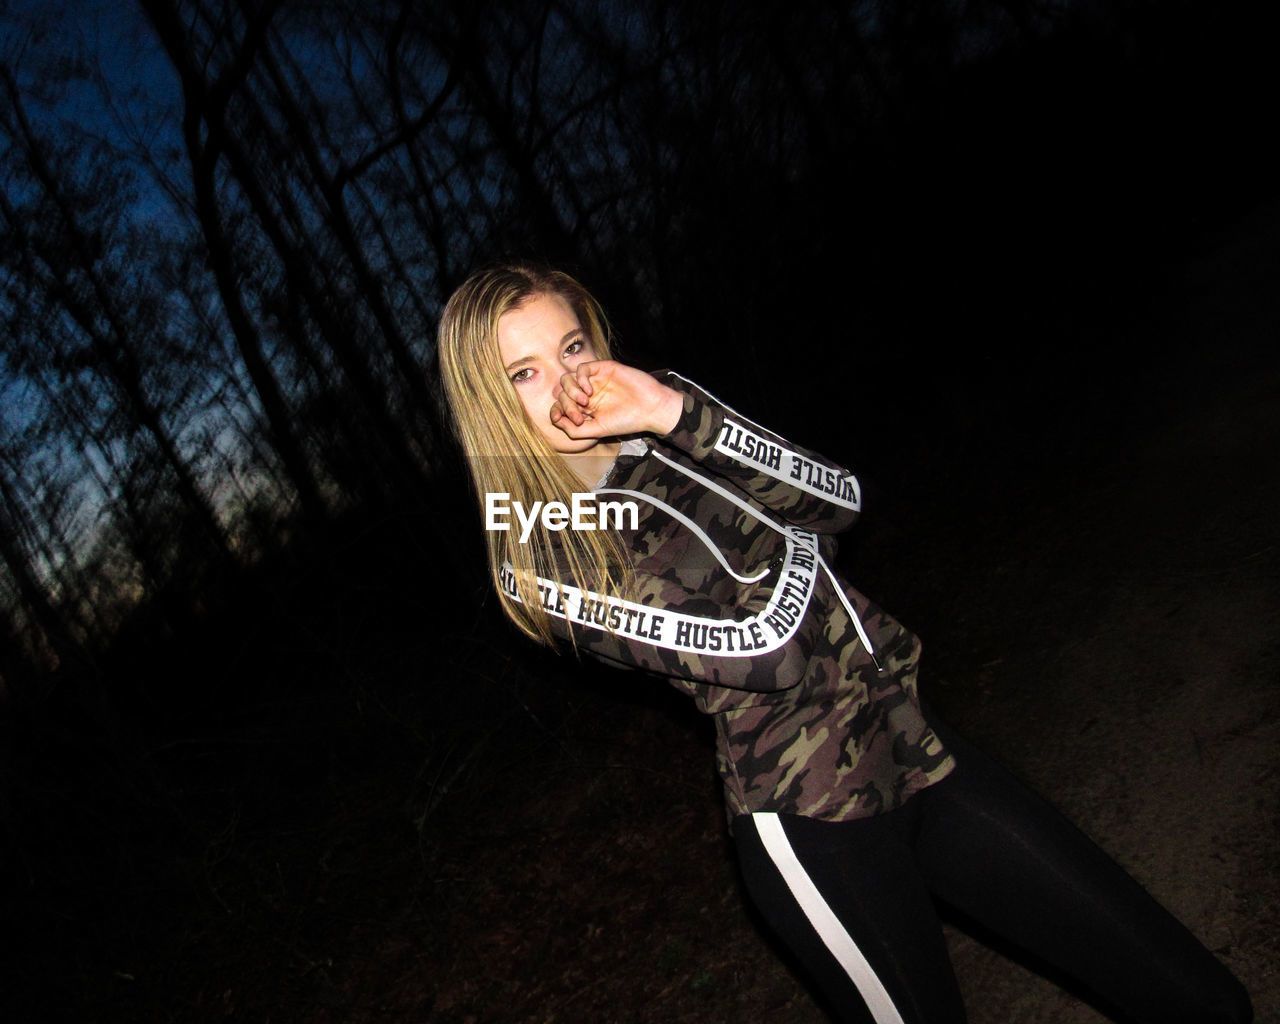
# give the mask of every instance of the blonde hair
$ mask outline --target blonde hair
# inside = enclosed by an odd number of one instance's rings
[[[564,272],[523,264],[507,264],[475,272],[452,294],[443,312],[438,333],[438,359],[453,426],[467,460],[477,498],[483,509],[486,493],[505,492],[528,509],[536,501],[569,501],[583,487],[568,465],[530,421],[501,362],[497,337],[499,318],[537,295],[557,295],[565,300],[576,315],[597,359],[610,359],[609,331],[601,306],[579,282]],[[549,533],[539,521],[527,543],[520,543],[515,531],[486,531],[486,545],[491,578],[506,614],[522,632],[544,644],[554,643],[549,614],[541,603],[536,577],[562,580]],[[575,587],[613,596],[629,591],[634,575],[629,552],[613,530],[580,531],[564,530],[556,541]],[[517,602],[502,585],[499,574],[504,561],[513,568]]]

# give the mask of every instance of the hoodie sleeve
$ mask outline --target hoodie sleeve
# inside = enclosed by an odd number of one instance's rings
[[[660,440],[686,453],[707,470],[730,481],[787,522],[820,533],[837,533],[851,526],[861,510],[860,484],[852,473],[820,455],[784,439],[749,420],[679,374],[668,370],[653,374],[664,383],[684,394],[684,408],[677,426]]]
[[[783,552],[766,574],[741,586],[738,601],[721,605],[667,577],[638,571],[630,600],[608,596],[538,577],[539,597],[557,635],[572,640],[577,647],[607,661],[689,681],[758,692],[782,691],[802,681],[816,644],[821,641],[823,617],[814,606],[820,564],[813,535],[792,527]],[[498,581],[508,594],[518,600],[509,567],[504,566]]]

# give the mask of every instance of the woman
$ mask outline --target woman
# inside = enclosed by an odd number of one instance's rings
[[[756,425],[676,373],[648,374],[611,360],[604,318],[592,297],[571,276],[514,264],[477,272],[450,297],[440,324],[439,352],[446,393],[482,506],[491,512],[495,495],[521,510],[583,492],[636,506],[635,520],[611,529],[562,529],[562,522],[523,515],[521,531],[491,517],[487,534],[491,572],[503,607],[520,630],[547,644],[559,640],[609,662],[660,673],[716,721],[719,770],[746,886],[770,924],[801,959],[840,1020],[930,1024],[964,1020],[964,1011],[933,906],[935,896],[1074,978],[1121,1018],[1162,1024],[1252,1020],[1248,997],[1234,977],[1117,865],[1033,794],[922,710],[916,687],[919,640],[832,572],[836,533],[851,526],[860,509],[859,484],[845,469]]]

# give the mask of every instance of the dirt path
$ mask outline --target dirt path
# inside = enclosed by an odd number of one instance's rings
[[[1187,305],[1175,313],[1195,353],[1134,384],[1139,427],[1119,450],[1099,450],[1091,471],[1067,481],[1070,503],[1032,508],[1000,554],[995,580],[1026,598],[1019,621],[1007,624],[1001,659],[983,672],[982,685],[947,706],[956,724],[994,750],[1098,840],[1232,967],[1250,989],[1260,1023],[1280,1021],[1280,611],[1280,384],[1275,358],[1259,358],[1280,336],[1274,290],[1280,234],[1280,207],[1262,212],[1187,273]],[[959,933],[951,933],[955,959],[975,1024],[1093,1024],[1105,1018]]]

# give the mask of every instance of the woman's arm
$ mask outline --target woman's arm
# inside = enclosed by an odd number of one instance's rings
[[[726,478],[788,522],[819,533],[837,533],[854,524],[861,507],[860,486],[853,474],[821,455],[786,440],[747,419],[672,370],[652,375],[610,360],[586,363],[562,377],[551,412],[551,421],[571,437],[605,437],[649,432],[684,452],[711,472]]]
[[[536,595],[549,616],[554,632],[598,657],[620,664],[691,681],[760,692],[785,690],[799,683],[822,635],[824,616],[814,605],[816,590],[824,584],[814,535],[790,526],[777,560],[755,578],[748,579],[713,600],[708,593],[691,589],[672,574],[637,571],[629,599],[609,597],[539,576]],[[511,570],[504,566],[497,582],[509,596],[519,600]]]

